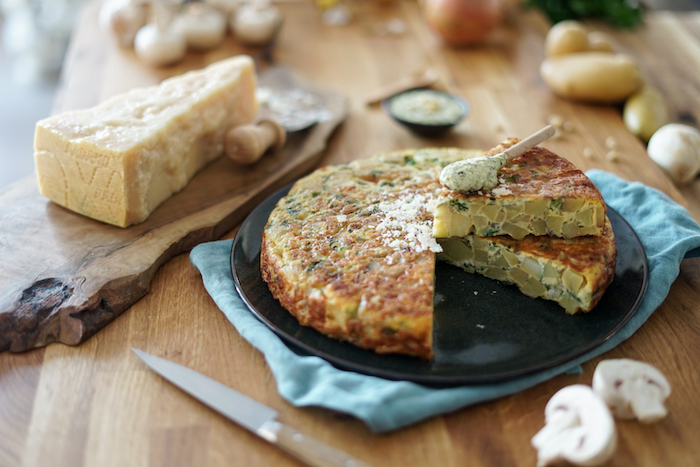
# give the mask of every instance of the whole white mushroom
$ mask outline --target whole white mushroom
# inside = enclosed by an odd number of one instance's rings
[[[565,387],[554,394],[545,407],[545,426],[532,438],[531,442],[538,452],[538,467],[544,467],[564,460],[580,466],[595,466],[603,463],[611,457],[616,447],[617,434],[614,420],[605,402],[594,393],[590,386],[577,384]]]
[[[155,67],[159,67],[173,64],[181,60],[185,55],[187,46],[187,42],[183,34],[170,28],[166,29],[161,29],[155,23],[150,23],[140,29],[136,35],[134,42],[134,48],[137,55],[143,62]]]
[[[677,185],[681,186],[690,183],[700,172],[700,131],[694,127],[677,123],[670,123],[659,128],[650,138],[647,148],[647,152],[651,159],[664,169],[669,176]]]
[[[202,51],[214,48],[220,45],[224,39],[227,29],[226,17],[218,10],[205,4],[199,3],[189,3],[175,19],[173,24],[173,28],[181,33],[185,36],[188,46],[193,49]]]
[[[149,11],[149,3],[145,0],[109,0],[104,2],[100,12],[100,24],[111,30],[120,46],[126,48],[133,47],[136,34],[141,28],[147,24]]]
[[[210,6],[216,9],[222,13],[226,18],[228,22],[231,16],[245,0],[203,0],[203,4]]]
[[[253,2],[244,4],[240,6],[231,20],[231,26],[238,40],[245,45],[249,45],[258,46],[267,44],[274,38],[276,30],[279,28],[282,22],[282,16],[278,8],[270,3],[269,0],[254,0]]]
[[[134,42],[134,48],[137,55],[140,59],[151,66],[158,67],[174,64],[184,58],[187,48],[187,42],[184,34],[173,27],[173,21],[179,8],[178,3],[168,0],[153,1],[151,10],[152,22],[141,28],[136,35]]]

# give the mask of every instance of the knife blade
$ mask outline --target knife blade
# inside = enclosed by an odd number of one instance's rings
[[[370,467],[369,465],[341,451],[304,434],[289,426],[276,421],[278,413],[271,408],[237,391],[191,369],[171,361],[150,354],[132,347],[133,352],[151,369],[191,396],[271,443],[276,445],[307,464],[316,467]]]

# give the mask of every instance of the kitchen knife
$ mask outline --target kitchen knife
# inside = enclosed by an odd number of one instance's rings
[[[210,407],[271,443],[275,444],[300,460],[314,467],[369,467],[369,465],[302,433],[291,427],[276,421],[277,415],[276,411],[212,379],[186,367],[150,354],[138,349],[131,349],[152,369],[173,384]]]

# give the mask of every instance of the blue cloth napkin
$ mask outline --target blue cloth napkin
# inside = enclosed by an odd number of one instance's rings
[[[324,360],[313,356],[301,356],[292,351],[271,331],[253,316],[236,293],[230,267],[231,240],[212,242],[199,245],[192,250],[190,260],[200,270],[206,290],[242,336],[263,353],[277,383],[279,393],[294,406],[318,406],[350,414],[364,421],[373,432],[384,432],[397,429],[436,415],[451,412],[464,407],[519,392],[560,374],[580,371],[581,364],[611,349],[632,335],[664,300],[679,271],[680,262],[690,250],[700,247],[700,227],[685,210],[661,192],[638,183],[631,183],[598,169],[587,174],[598,187],[607,203],[631,225],[639,237],[647,254],[649,269],[649,286],[639,311],[615,336],[596,349],[564,365],[507,382],[436,389],[404,381],[392,381],[337,369]]]

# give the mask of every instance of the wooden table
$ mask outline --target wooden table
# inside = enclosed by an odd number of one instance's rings
[[[134,346],[188,365],[280,411],[280,420],[377,466],[432,465],[536,465],[536,454],[529,440],[542,427],[544,406],[555,390],[573,383],[589,384],[599,358],[584,365],[583,375],[562,376],[518,394],[425,421],[390,434],[374,435],[358,420],[322,409],[293,407],[279,396],[263,357],[239,336],[206,293],[198,273],[183,253],[159,268],[148,294],[92,338],[78,347],[55,344],[20,354],[0,353],[0,466],[187,466],[198,465],[275,466],[299,465],[292,458],[190,398],[148,370],[129,350]],[[548,24],[538,13],[515,11],[485,45],[460,50],[443,47],[422,22],[416,2],[400,0],[394,3],[351,1],[355,20],[346,27],[325,27],[310,2],[281,4],[285,20],[274,59],[318,83],[348,94],[351,114],[332,139],[322,164],[345,162],[381,151],[417,146],[448,145],[488,148],[507,136],[524,136],[544,125],[549,115],[559,114],[574,125],[574,131],[544,144],[585,170],[598,167],[657,188],[691,209],[700,220],[700,185],[698,181],[679,191],[646,155],[643,144],[625,130],[617,107],[574,104],[552,96],[537,74]],[[659,367],[668,377],[674,390],[667,404],[670,416],[651,426],[619,421],[619,446],[609,465],[699,465],[700,395],[700,259],[683,260],[680,274],[665,302],[634,336],[603,357],[640,359]],[[696,124],[700,111],[700,13],[649,13],[646,26],[630,32],[615,31],[600,23],[592,26],[613,34],[620,50],[636,56],[647,79],[661,89],[672,106],[674,120]],[[244,50],[231,39],[218,51],[191,56],[182,64],[159,72],[142,67],[131,52],[117,49],[109,36],[96,26],[97,9],[93,4],[79,21],[54,112],[93,105],[112,94],[154,81]],[[389,120],[378,107],[365,106],[364,97],[383,86],[428,65],[440,72],[443,86],[464,96],[472,104],[472,114],[450,136],[433,141],[416,138]],[[372,31],[378,22],[400,17],[408,27],[405,34],[380,36]],[[607,137],[617,140],[619,159],[613,162],[605,158]],[[585,146],[595,150],[593,159],[582,156]]]

